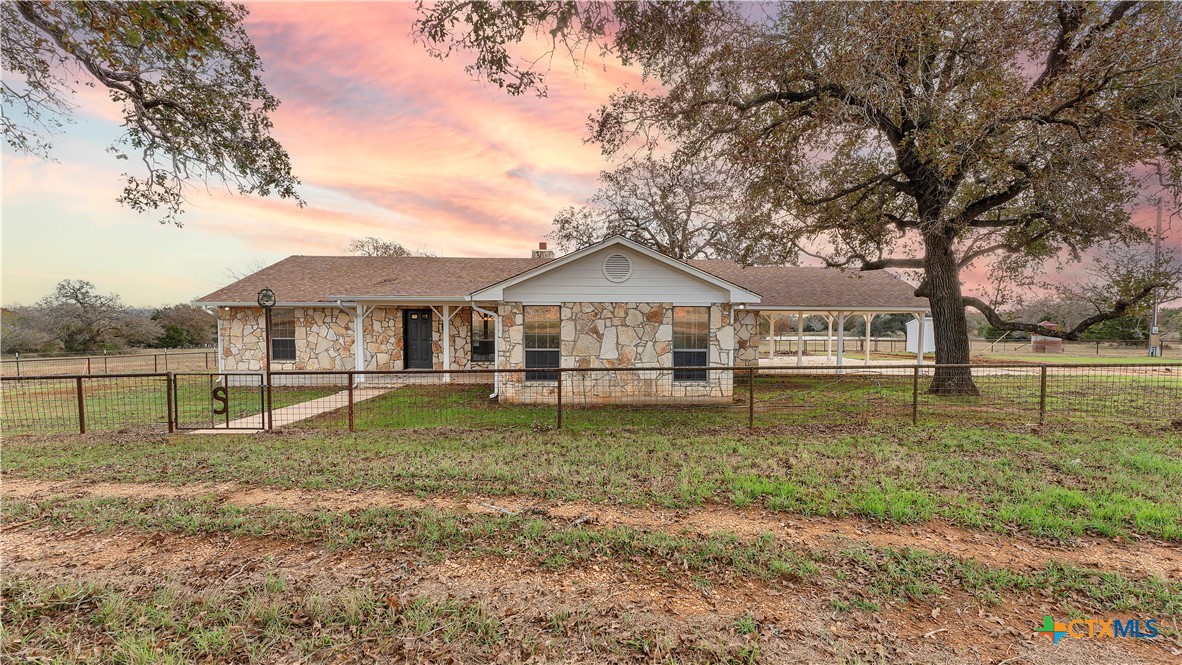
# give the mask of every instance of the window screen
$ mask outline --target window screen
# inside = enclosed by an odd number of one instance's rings
[[[709,320],[709,307],[696,307],[678,306],[673,308],[673,363],[675,368],[705,368],[708,360]],[[674,381],[706,381],[708,372],[704,369],[674,369]]]
[[[290,309],[273,309],[271,316],[271,360],[276,361],[296,361],[295,329],[294,311]]]
[[[493,316],[473,310],[472,315],[472,362],[491,362],[495,360],[494,353],[494,339],[495,329]]]
[[[527,369],[544,368],[556,368],[560,366],[560,307],[549,306],[524,306],[524,331],[525,365]],[[525,377],[526,381],[549,380],[557,380],[557,372],[526,372]]]

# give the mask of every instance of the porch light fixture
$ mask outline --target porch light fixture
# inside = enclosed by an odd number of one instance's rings
[[[268,287],[265,287],[258,292],[257,301],[260,307],[268,310],[276,304],[276,297],[274,291]]]

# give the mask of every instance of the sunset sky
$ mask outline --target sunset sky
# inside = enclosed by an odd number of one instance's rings
[[[158,224],[156,215],[139,215],[114,203],[122,187],[123,165],[103,150],[119,135],[117,108],[95,90],[79,94],[76,122],[57,138],[54,163],[3,151],[3,304],[32,303],[64,278],[85,279],[137,306],[189,301],[228,283],[226,272],[296,254],[341,254],[351,238],[375,235],[442,255],[523,256],[549,233],[552,216],[564,206],[577,205],[595,191],[597,173],[608,166],[595,145],[584,145],[586,117],[620,85],[639,85],[639,74],[607,62],[578,71],[556,59],[548,98],[513,98],[465,75],[463,56],[441,62],[433,59],[409,36],[414,4],[317,4],[255,3],[247,27],[265,64],[264,80],[283,103],[275,118],[275,134],[291,155],[308,207],[301,209],[286,200],[236,197],[222,192],[193,191],[182,229]],[[1152,211],[1143,210],[1137,216],[1151,224]]]

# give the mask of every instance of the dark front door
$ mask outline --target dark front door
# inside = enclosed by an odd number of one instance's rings
[[[431,310],[404,310],[404,334],[405,368],[410,369],[433,369]]]

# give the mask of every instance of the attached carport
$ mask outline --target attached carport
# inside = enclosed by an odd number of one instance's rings
[[[922,320],[931,313],[927,300],[914,295],[915,286],[885,271],[864,272],[812,267],[753,266],[744,268],[728,261],[703,260],[691,263],[726,280],[741,284],[762,296],[759,304],[745,306],[768,320],[768,335],[775,336],[774,321],[776,317],[789,316],[795,319],[796,345],[796,365],[805,365],[804,321],[811,316],[823,317],[826,322],[826,359],[835,356],[838,367],[845,363],[846,321],[860,316],[865,324],[865,364],[870,364],[871,342],[870,330],[875,317],[887,314],[908,314],[920,321],[916,362],[922,364],[924,343]],[[774,343],[769,351],[769,360],[774,360]],[[761,331],[761,343],[768,338]]]

